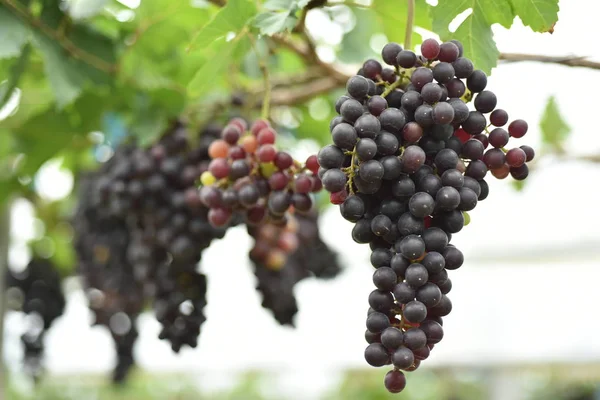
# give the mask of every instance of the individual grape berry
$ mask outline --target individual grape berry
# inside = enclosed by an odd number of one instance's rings
[[[279,151],[276,155],[274,161],[273,161],[276,167],[280,170],[285,170],[289,168],[293,165],[293,159],[289,153]]]
[[[510,169],[510,173],[512,177],[516,180],[522,180],[526,179],[529,173],[529,169],[527,165],[528,164],[524,164],[519,167],[511,167]]]
[[[354,99],[349,99],[343,103],[340,109],[340,114],[344,120],[350,123],[354,123],[362,114],[363,116],[364,110],[363,105],[358,101]]]
[[[510,135],[511,136],[515,138],[520,138],[524,136],[527,132],[528,128],[528,126],[527,122],[521,119],[517,119],[510,123],[508,127],[508,131]]]
[[[383,68],[381,72],[381,79],[386,82],[391,84],[397,81],[398,77],[393,69],[389,68]]]
[[[455,78],[454,78],[445,84],[445,86],[447,89],[448,93],[448,97],[453,98],[459,98],[463,96],[466,90],[465,84],[459,79]]]
[[[492,91],[482,90],[475,98],[474,104],[477,111],[484,113],[488,113],[492,112],[495,108],[497,104],[497,97]]]
[[[381,124],[379,119],[373,115],[366,113],[357,119],[354,125],[354,128],[359,138],[369,138],[373,139],[377,136],[381,129]],[[385,109],[384,113],[387,111]]]
[[[437,154],[434,159],[435,166],[440,173],[442,173],[447,170],[451,169],[455,169],[459,160],[458,155],[453,150],[449,149],[441,149]]]
[[[361,164],[358,171],[360,178],[364,180],[365,182],[370,183],[377,181],[379,181],[383,178],[384,170],[383,165],[378,161],[374,160],[370,160]]]
[[[459,189],[460,202],[457,208],[461,211],[469,211],[473,210],[476,206],[478,201],[478,197],[476,193],[471,189],[467,187],[463,187]]]
[[[226,141],[222,140],[216,140],[211,143],[211,144],[208,151],[210,158],[214,159],[221,158],[226,158],[228,152],[229,146]]]
[[[387,248],[375,248],[371,254],[370,260],[372,265],[376,268],[380,268],[384,266],[390,266],[392,257],[391,251]]]
[[[442,84],[449,82],[455,76],[455,72],[454,68],[452,64],[447,62],[441,62],[434,66],[433,71],[433,76],[436,81]]]
[[[356,143],[357,139],[357,133],[354,127],[347,123],[340,123],[333,129],[332,133],[332,137],[334,144],[340,148],[349,150],[353,149]]]
[[[441,177],[441,181],[443,186],[451,186],[458,189],[462,187],[464,183],[464,177],[461,172],[455,169],[449,169],[444,171]]]
[[[411,82],[417,90],[421,90],[426,84],[433,81],[433,75],[432,71],[428,68],[424,67],[419,67],[412,73],[411,78]]]
[[[460,79],[469,78],[474,71],[474,67],[472,61],[468,59],[463,57],[459,57],[454,61],[452,65],[455,71],[455,76]]]
[[[487,75],[483,71],[479,70],[474,70],[467,79],[467,86],[471,92],[475,93],[482,92],[486,88],[487,84]]]
[[[382,72],[382,66],[378,61],[373,59],[368,59],[370,60],[365,61],[362,68],[366,78],[368,78],[372,80],[376,80],[377,76],[381,74]]]
[[[445,265],[445,260],[442,254],[434,251],[429,251],[425,256],[421,262],[422,264],[427,270],[429,274],[435,274],[440,272],[444,269]]]
[[[481,189],[481,191],[478,197],[478,200],[481,201],[485,199],[489,194],[489,187],[486,181],[482,179],[478,181],[478,183]]]
[[[406,118],[403,112],[395,108],[389,108],[384,110],[379,117],[379,120],[381,124],[381,129],[385,130],[392,133],[398,133],[402,130],[406,123]]]
[[[412,351],[406,347],[400,347],[392,354],[391,359],[392,363],[395,367],[400,369],[404,369],[408,368],[413,365],[414,361],[414,355]]]
[[[423,41],[421,45],[421,52],[424,57],[430,60],[434,60],[437,58],[440,51],[440,44],[434,39],[430,38]]]
[[[452,122],[455,116],[454,113],[454,109],[451,104],[445,102],[441,102],[434,105],[432,112],[433,121],[437,124],[448,124]]]
[[[395,370],[390,370],[385,376],[384,381],[384,385],[390,393],[399,393],[405,388],[406,384],[406,378],[402,372]]]
[[[223,208],[211,208],[208,213],[208,220],[213,226],[218,227],[226,225],[230,220],[232,215],[231,210]]]
[[[441,179],[436,175],[431,174],[427,175],[418,181],[417,189],[418,191],[427,193],[433,197],[435,197],[437,193],[442,186]]]
[[[484,155],[483,160],[486,165],[489,169],[494,169],[499,168],[504,164],[506,159],[503,151],[499,149],[495,148],[487,151]]]
[[[397,58],[399,53],[403,51],[402,46],[397,43],[392,42],[385,45],[382,50],[381,54],[383,59],[386,64],[394,66],[397,65]]]
[[[525,152],[526,156],[526,162],[529,162],[533,160],[535,156],[535,152],[534,149],[529,146],[525,145],[520,146],[520,148]]]
[[[464,260],[464,255],[460,250],[453,246],[447,246],[444,250],[442,254],[444,258],[445,266],[446,270],[454,270],[459,268],[463,264]]]
[[[376,289],[370,293],[368,300],[370,306],[376,311],[383,312],[387,312],[393,307],[394,301],[392,294],[389,292]]]
[[[392,291],[397,283],[397,276],[393,269],[389,267],[381,267],[376,269],[373,275],[373,282],[378,289],[385,291]]]
[[[454,188],[449,186],[445,186],[438,191],[436,195],[436,207],[441,210],[446,211],[451,211],[457,208],[460,203],[460,196],[458,191]]]
[[[422,103],[423,105],[423,100],[420,93],[416,91],[411,91],[406,92],[402,97],[401,102],[401,106],[405,109],[414,112]]]
[[[454,117],[451,122],[454,124],[462,123],[468,118],[469,114],[469,109],[465,103],[461,100],[457,98],[452,98],[447,102],[453,109],[454,113]]]
[[[271,212],[277,215],[283,215],[288,209],[291,204],[291,197],[289,193],[282,191],[274,191],[269,195],[268,202],[268,207]]]
[[[379,312],[374,312],[367,316],[366,326],[369,331],[375,333],[380,333],[390,326],[390,322],[388,317],[384,314]]]
[[[416,290],[416,299],[421,303],[428,308],[433,307],[440,303],[442,295],[440,288],[436,285],[429,282],[424,285],[420,287]]]
[[[426,156],[424,151],[419,146],[413,145],[405,148],[404,152],[402,154],[402,164],[403,172],[410,173],[414,173],[424,164]]]
[[[415,111],[414,117],[416,122],[420,125],[425,128],[433,126],[435,122],[433,116],[433,106],[426,104],[422,104],[424,105],[419,106]]]
[[[407,321],[411,323],[419,323],[425,319],[427,315],[427,308],[424,304],[419,301],[411,301],[405,305],[403,310],[403,314]]]
[[[415,143],[419,141],[423,135],[423,129],[420,125],[415,122],[408,122],[404,127],[402,133],[402,137],[406,142],[411,143]]]
[[[398,65],[403,68],[410,68],[414,67],[417,61],[417,58],[415,53],[409,50],[402,50],[397,54],[396,61],[397,65]]]
[[[342,165],[344,159],[344,155],[341,149],[340,149],[334,145],[328,145],[320,149],[317,155],[318,160],[318,164],[323,168],[340,168]]]
[[[378,367],[386,365],[389,361],[390,357],[387,351],[383,345],[379,343],[371,343],[365,350],[364,356],[367,363],[373,366]]]
[[[224,141],[231,145],[236,144],[239,139],[240,139],[242,132],[238,126],[237,125],[233,125],[229,124],[231,125],[226,126],[222,132],[221,136]]]
[[[415,299],[415,290],[405,282],[400,282],[402,283],[397,284],[393,290],[394,296],[398,302],[405,304]],[[407,264],[407,268],[411,264]],[[404,273],[405,275],[406,271],[405,269]]]
[[[428,318],[420,324],[419,328],[424,332],[427,338],[427,344],[430,345],[439,343],[442,339],[444,335],[443,329],[441,324],[432,319]]]
[[[348,191],[344,189],[337,192],[331,193],[330,196],[330,202],[335,205],[340,205],[347,199],[348,195]]]
[[[463,129],[468,133],[472,135],[476,135],[481,133],[485,129],[487,122],[485,117],[481,112],[477,111],[470,111],[469,116],[462,124]]]
[[[276,132],[274,129],[270,128],[264,128],[259,133],[258,132],[257,139],[259,146],[267,144],[274,144],[276,139]]]
[[[251,136],[243,136],[240,141],[241,146],[244,150],[246,153],[253,154],[255,153],[258,147],[258,142],[256,138],[257,137]]]
[[[356,145],[356,150],[358,157],[361,161],[367,161],[372,159],[377,153],[377,146],[376,142],[372,139],[368,138],[362,138],[364,139],[359,139]]]
[[[509,133],[502,128],[494,128],[488,136],[489,144],[496,148],[501,148],[507,145],[509,140]]]
[[[504,126],[508,121],[509,116],[508,115],[508,114],[505,110],[501,109],[495,109],[490,115],[490,122],[493,126],[500,127]]]
[[[416,263],[412,263],[407,269],[405,273],[405,280],[408,285],[413,289],[417,289],[422,286],[428,281],[429,275],[427,270],[422,264]]]
[[[357,75],[352,77],[347,81],[346,88],[347,92],[354,98],[360,100],[366,97],[368,93],[369,89],[369,85],[368,80],[364,77]]]
[[[374,234],[378,236],[384,236],[389,233],[392,229],[392,222],[390,218],[385,215],[381,214],[374,217],[371,221],[371,228]]]
[[[389,327],[384,330],[381,334],[381,343],[389,350],[396,350],[402,345],[403,341],[403,333],[400,329],[393,327]]]
[[[484,149],[488,147],[489,145],[489,140],[487,135],[483,133],[479,134],[477,134],[473,136],[473,139],[478,140],[483,145]]]
[[[436,227],[429,227],[422,233],[422,238],[425,243],[427,253],[428,252],[440,252],[448,245],[449,239],[447,234],[442,230]]]
[[[408,207],[410,211],[415,217],[422,218],[429,215],[433,212],[435,206],[435,202],[432,196],[424,192],[420,192],[415,194],[410,198]]]
[[[510,173],[510,166],[506,164],[502,164],[502,165],[496,168],[490,170],[490,171],[495,178],[500,179],[505,179]]]
[[[271,162],[275,159],[277,152],[276,148],[272,145],[270,144],[266,144],[259,147],[256,154],[260,162],[265,163]]]
[[[346,175],[340,169],[334,168],[326,171],[321,180],[325,189],[331,193],[338,192],[344,189],[346,185],[347,179]],[[283,189],[282,186],[279,190]],[[271,178],[273,178],[274,174]]]
[[[459,56],[459,48],[455,43],[451,42],[445,42],[440,45],[438,59],[443,62],[453,63]]]
[[[430,308],[428,311],[428,315],[434,317],[443,317],[447,315],[451,312],[452,308],[452,304],[449,298],[445,295],[443,295],[441,300],[439,304],[434,307]]]
[[[394,180],[400,177],[402,173],[402,163],[398,157],[390,155],[384,157],[380,159],[380,161],[384,169],[383,180]]]
[[[375,140],[377,147],[378,153],[383,156],[388,156],[392,155],[396,153],[399,147],[399,142],[397,138],[392,134],[386,131],[382,131]]]
[[[388,104],[387,100],[383,97],[376,95],[375,96],[371,96],[367,102],[367,106],[370,113],[375,116],[379,116],[388,106]]]
[[[427,337],[423,331],[419,328],[409,328],[404,334],[404,345],[408,348],[414,351],[422,348],[426,346],[427,342]]]
[[[260,197],[260,192],[255,184],[246,184],[239,189],[237,195],[238,200],[241,205],[248,208],[254,206],[258,201]]]

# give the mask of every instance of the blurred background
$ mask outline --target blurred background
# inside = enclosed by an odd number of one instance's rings
[[[125,101],[135,98],[140,104],[124,106],[100,92],[97,101],[110,104],[92,130],[74,123],[86,143],[80,146],[70,144],[40,157],[39,166],[17,176],[22,189],[15,190],[11,200],[8,266],[15,272],[24,269],[34,253],[59,265],[66,301],[64,314],[58,317],[45,337],[44,374],[36,388],[22,368],[23,351],[20,338],[32,322],[21,312],[8,310],[4,320],[3,356],[7,370],[6,399],[381,399],[392,398],[381,385],[382,371],[369,368],[363,360],[365,300],[372,289],[369,249],[351,241],[351,224],[342,219],[336,206],[323,207],[319,224],[323,240],[339,254],[343,272],[333,280],[304,279],[295,288],[299,311],[293,327],[281,327],[261,305],[247,254],[252,245],[244,227],[235,227],[203,253],[200,269],[209,277],[207,317],[196,349],[185,348],[177,355],[157,336],[161,328],[149,310],[137,319],[139,337],[133,350],[137,366],[124,386],[112,387],[107,379],[116,361],[110,332],[104,326],[91,326],[92,315],[76,269],[69,227],[58,222],[71,216],[78,172],[105,160],[126,135],[135,135],[149,143],[165,128],[167,119],[184,111],[179,105],[161,115],[151,115],[155,109],[168,108],[157,99],[169,91],[160,85],[162,74],[173,73],[157,60],[175,40],[182,60],[191,34],[216,12],[211,4],[194,1],[202,16],[194,25],[174,15],[168,25],[155,16],[168,2],[158,0],[65,1],[61,9],[78,23],[88,23],[115,41],[145,25],[150,37],[131,49],[129,79],[137,71],[148,84],[149,97],[125,94]],[[560,1],[559,20],[552,35],[535,33],[516,19],[510,30],[495,23],[492,28],[500,52],[587,59],[589,67],[571,67],[554,63],[499,61],[487,84],[498,96],[500,105],[513,117],[527,120],[531,129],[522,143],[533,146],[541,155],[525,185],[489,179],[491,196],[471,214],[471,222],[452,242],[465,253],[465,265],[453,275],[452,312],[444,324],[445,338],[419,370],[408,375],[408,387],[397,399],[600,400],[600,322],[593,307],[600,301],[600,208],[595,206],[600,190],[596,183],[600,172],[600,141],[594,116],[595,84],[600,77],[600,50],[591,37],[600,5],[586,0]],[[306,16],[306,26],[323,61],[342,63],[352,71],[390,40],[378,14],[364,1],[311,10]],[[60,96],[41,107],[40,97],[48,95],[48,84],[40,79],[42,63],[38,56],[31,61],[32,74],[21,81],[0,112],[0,157],[17,157],[1,134],[28,130],[27,146],[18,149],[30,159],[59,128],[42,120],[28,126],[27,117],[46,109],[55,116],[54,103],[62,101]],[[334,112],[330,102],[344,90],[339,88],[302,104],[274,105],[273,118],[288,131],[287,144],[299,160],[316,151],[329,138],[328,123]],[[69,85],[70,90],[83,92],[67,100],[70,118],[77,113],[78,101],[87,97],[90,90]],[[251,79],[260,80],[250,56],[239,65]],[[0,27],[0,42],[15,40],[14,31]],[[0,24],[7,24],[8,3],[0,2]],[[221,95],[205,92],[196,110]],[[419,39],[438,36],[429,30],[416,27]],[[46,67],[61,68],[61,64],[44,53]],[[160,30],[177,32],[179,38],[161,37]],[[454,22],[454,31],[469,14],[462,13]],[[155,52],[138,50],[153,45]],[[10,83],[8,72],[0,81]],[[207,56],[190,54],[191,60]],[[0,186],[8,194],[10,185]]]

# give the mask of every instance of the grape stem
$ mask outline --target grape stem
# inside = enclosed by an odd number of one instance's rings
[[[400,87],[403,81],[403,75],[399,76],[397,80],[386,88],[384,92],[380,95],[383,97],[385,97],[388,95],[394,90],[399,87]]]
[[[261,114],[261,118],[268,120],[270,115],[271,88],[269,68],[267,62],[266,57],[262,57],[259,51],[256,39],[252,34],[248,33],[251,45],[256,55],[258,61],[259,67],[263,75],[264,85],[264,91]]]
[[[415,10],[415,0],[407,0],[408,2],[407,19],[405,36],[404,49],[411,49],[411,41],[412,37],[414,20]]]
[[[347,152],[352,155],[351,160],[350,167],[342,169],[348,174],[348,180],[347,184],[348,188],[348,192],[353,195],[354,194],[353,183],[353,178],[354,178],[356,174],[354,168],[356,161],[357,154],[356,147],[356,145],[351,152]]]

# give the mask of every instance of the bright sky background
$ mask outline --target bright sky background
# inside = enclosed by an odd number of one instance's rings
[[[600,361],[600,321],[589,308],[600,302],[597,283],[600,279],[600,209],[597,205],[600,165],[547,159],[528,181],[524,192],[516,193],[506,181],[491,181],[491,195],[471,213],[472,222],[452,240],[465,254],[465,266],[451,273],[454,287],[450,295],[454,308],[444,325],[446,335],[424,365],[567,361]],[[368,247],[353,243],[350,236],[351,224],[342,220],[336,207],[330,209],[322,218],[323,238],[342,254],[346,272],[333,282],[303,281],[296,287],[300,310],[296,330],[279,327],[260,304],[246,256],[251,242],[242,228],[232,229],[224,240],[211,247],[203,256],[202,269],[209,277],[207,321],[203,328],[199,348],[174,355],[167,344],[157,339],[159,324],[148,315],[140,319],[141,335],[136,347],[137,362],[144,368],[157,371],[175,370],[208,375],[212,385],[225,385],[230,373],[256,367],[277,370],[276,387],[287,393],[300,393],[303,400],[334,383],[339,369],[367,367],[363,359],[363,336],[368,294],[372,289]],[[539,120],[549,95],[555,95],[562,113],[574,131],[567,144],[570,154],[599,154],[600,142],[596,120],[599,71],[530,63],[515,63],[495,69],[487,87],[497,93],[500,107],[505,108],[513,118],[525,118],[531,129],[521,144],[540,146]],[[47,365],[52,373],[107,372],[115,360],[110,337],[103,328],[88,328],[89,315],[81,291],[72,291],[65,316],[56,321],[47,338]],[[553,35],[535,34],[517,22],[510,31],[496,26],[494,36],[501,51],[556,55],[580,55],[600,59],[600,49],[591,28],[597,26],[600,3],[587,0],[561,1],[560,20]],[[36,233],[27,219],[27,206],[20,206],[15,210],[13,229],[15,245],[11,258],[23,261],[23,241]],[[21,317],[12,313],[7,319],[6,356],[11,367],[17,367],[21,355],[18,338],[23,327]],[[308,22],[322,33],[336,33],[315,10]],[[530,255],[527,264],[506,259],[515,256]]]

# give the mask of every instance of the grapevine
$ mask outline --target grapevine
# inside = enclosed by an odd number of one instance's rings
[[[453,309],[448,294],[453,286],[448,273],[461,267],[464,261],[463,253],[450,243],[452,236],[460,231],[470,220],[469,212],[490,193],[485,179],[489,172],[499,180],[511,175],[516,181],[528,177],[528,162],[534,158],[534,150],[528,146],[505,149],[511,138],[518,139],[526,134],[528,127],[524,120],[517,119],[510,122],[507,111],[496,107],[498,100],[492,91],[487,90],[487,76],[462,54],[462,44],[456,40],[441,43],[429,38],[423,42],[420,56],[396,43],[389,43],[383,47],[381,54],[386,67],[376,60],[367,60],[355,76],[350,77],[346,86],[347,94],[340,97],[334,105],[339,115],[331,120],[330,129],[333,143],[322,148],[318,154],[319,176],[333,204],[339,204],[342,217],[353,223],[352,238],[358,243],[370,244],[375,289],[369,294],[365,338],[368,343],[364,355],[368,364],[377,367],[391,365],[392,369],[385,375],[384,386],[392,393],[402,392],[406,384],[405,371],[415,371],[443,337],[443,320]]]

